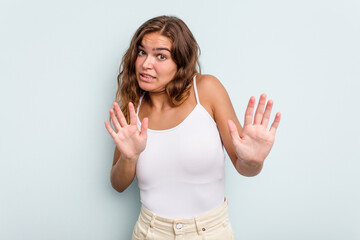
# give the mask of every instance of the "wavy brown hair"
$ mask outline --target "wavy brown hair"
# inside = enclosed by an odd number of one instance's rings
[[[129,111],[128,106],[129,102],[133,103],[136,109],[139,103],[140,96],[146,92],[139,87],[136,76],[135,67],[135,63],[138,53],[138,48],[144,36],[149,33],[158,32],[162,35],[168,37],[172,43],[171,56],[177,66],[177,71],[173,79],[165,86],[165,91],[168,96],[171,106],[175,107],[183,103],[189,96],[193,76],[201,71],[199,60],[200,49],[193,35],[185,23],[179,18],[172,16],[158,16],[147,21],[137,29],[130,43],[130,45],[123,57],[117,79],[118,85],[115,101],[118,102],[125,117],[129,123]],[[148,99],[147,93],[144,99]]]

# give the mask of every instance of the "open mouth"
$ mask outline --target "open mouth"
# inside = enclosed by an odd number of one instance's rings
[[[147,81],[148,82],[153,80],[154,79],[156,78],[152,76],[147,74],[140,73],[139,76],[140,74],[140,79],[144,81]]]

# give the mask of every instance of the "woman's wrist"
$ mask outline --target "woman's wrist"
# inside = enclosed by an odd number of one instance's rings
[[[239,157],[236,161],[236,168],[239,173],[244,176],[250,176],[248,177],[255,176],[261,172],[263,166],[263,162],[258,161],[254,160],[247,160],[239,159]]]
[[[139,157],[139,155],[137,154],[132,154],[126,155],[122,153],[121,152],[120,158],[119,160],[123,161],[134,162],[136,163]]]

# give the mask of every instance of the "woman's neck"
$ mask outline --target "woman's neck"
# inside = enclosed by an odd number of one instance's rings
[[[160,111],[167,110],[172,108],[170,103],[169,98],[165,91],[161,92],[148,92],[150,107],[156,111]]]

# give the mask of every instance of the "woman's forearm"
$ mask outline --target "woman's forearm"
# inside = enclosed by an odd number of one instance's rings
[[[111,171],[111,183],[113,188],[119,192],[123,192],[132,182],[135,176],[136,166],[137,159],[125,159],[122,154],[119,159],[116,163],[112,168]]]

